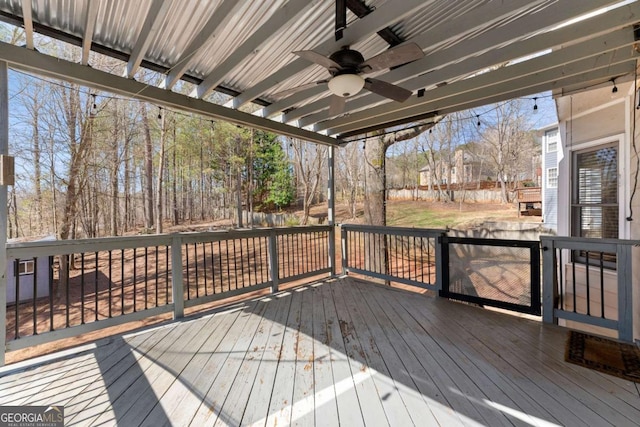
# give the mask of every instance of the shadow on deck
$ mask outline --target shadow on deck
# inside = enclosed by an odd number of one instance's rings
[[[553,425],[636,425],[640,419],[640,395],[635,384],[563,362],[565,329],[350,278],[326,281],[235,304],[205,315],[98,342],[92,349],[51,356],[28,368],[3,367],[0,371],[0,405],[64,405],[66,425],[288,425]]]

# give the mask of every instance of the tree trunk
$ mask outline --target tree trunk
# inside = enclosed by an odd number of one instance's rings
[[[163,217],[162,194],[163,181],[165,157],[165,129],[166,111],[161,116],[160,148],[157,179],[156,192],[156,233],[160,235],[163,231]]]
[[[130,147],[129,135],[127,131],[124,140],[124,184],[123,182],[124,190],[124,215],[123,228],[125,232],[128,231],[132,224],[132,218],[135,218],[135,212],[133,212],[135,208],[131,204],[131,184],[130,180],[131,170]]]
[[[173,171],[172,188],[172,222],[174,226],[179,224],[179,217],[177,195],[177,185],[178,175],[177,170],[178,172],[177,163],[177,150],[175,146],[172,155],[172,166]]]
[[[236,201],[237,223],[237,228],[243,228],[242,205],[242,176],[241,169],[238,165],[236,173]]]
[[[366,202],[364,211],[366,223],[371,225],[386,226],[386,176],[385,172],[386,154],[387,147],[383,137],[369,139],[366,143],[364,152],[365,160],[365,180],[366,184],[365,193],[365,198]]]
[[[17,199],[16,195],[15,186],[11,186],[10,195],[10,207],[13,212],[13,222],[14,226],[12,226],[11,217],[8,222],[9,230],[9,237],[20,237],[20,227],[18,211]]]
[[[386,226],[386,152],[388,148],[397,142],[413,138],[429,129],[430,125],[409,129],[367,140],[365,147],[365,219],[367,224],[382,227]],[[371,234],[365,237],[365,269],[383,274],[388,274],[388,248],[387,241],[383,234]]]
[[[69,170],[67,176],[67,182],[66,197],[60,229],[60,240],[68,240],[73,233],[75,222],[77,218],[77,208],[80,191],[79,181],[86,164],[86,156],[92,144],[92,134],[93,118],[90,112],[88,120],[81,120],[79,91],[74,88],[63,89],[64,117],[66,121],[66,130],[70,146]],[[60,256],[60,281],[64,282],[69,278],[66,274],[69,268],[68,264],[69,258],[65,256]],[[80,138],[77,140],[77,129],[80,129]]]
[[[111,168],[111,188],[110,211],[110,233],[113,237],[118,235],[118,193],[119,179],[118,175],[119,167],[118,144],[118,136],[120,125],[119,121],[119,116],[117,107],[117,103],[115,103],[114,114],[114,128],[112,131],[112,146],[111,159],[112,163]]]
[[[33,153],[34,179],[35,202],[36,232],[38,234],[42,233],[43,229],[42,212],[43,214],[42,203],[41,176],[40,155],[39,115],[39,106],[34,105],[33,116]]]
[[[144,195],[145,219],[145,229],[151,229],[154,225],[154,211],[153,188],[153,150],[152,143],[149,120],[146,108],[145,103],[141,103],[141,113],[142,117],[145,143],[144,160],[145,191],[143,191]]]
[[[205,191],[204,160],[204,156],[203,147],[201,143],[200,148],[199,170],[200,184],[200,220],[204,222],[205,216],[205,199],[204,195]]]

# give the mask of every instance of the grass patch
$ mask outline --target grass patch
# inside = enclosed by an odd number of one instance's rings
[[[388,207],[387,216],[389,226],[408,226],[420,228],[445,228],[461,221],[458,215],[448,213],[444,215],[442,212],[431,211],[414,207],[405,207],[401,209],[397,209],[392,207]]]
[[[486,221],[517,220],[517,212],[512,206],[499,204],[460,204],[455,202],[449,203],[412,201],[387,201],[387,223],[391,226],[444,229],[448,227],[461,229],[478,225]]]

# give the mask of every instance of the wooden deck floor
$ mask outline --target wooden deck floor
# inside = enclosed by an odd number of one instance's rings
[[[231,307],[203,317],[182,321],[98,343],[97,347],[17,372],[9,367],[0,372],[0,405],[65,405],[66,425],[175,426],[246,425],[338,425],[451,426],[460,425],[577,426],[640,425],[640,395],[635,384],[563,362],[565,330],[531,321],[347,278],[302,288]]]

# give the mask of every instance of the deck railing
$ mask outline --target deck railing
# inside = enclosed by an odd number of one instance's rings
[[[182,317],[186,308],[269,287],[275,292],[282,283],[331,272],[329,245],[332,226],[321,226],[223,231],[62,241],[34,242],[7,245],[7,257],[15,266],[15,274],[7,279],[8,288],[14,292],[7,308],[6,330],[7,336],[6,350],[15,350],[171,312],[174,317]],[[33,259],[33,266],[42,265],[41,259],[48,260],[46,274],[19,275],[20,262]],[[23,297],[28,286],[29,298]]]
[[[543,252],[543,320],[548,323],[557,323],[559,319],[580,323],[616,331],[620,340],[633,341],[632,254],[632,247],[640,245],[640,241],[612,239],[601,239],[542,236],[541,240]]]
[[[322,226],[224,231],[63,241],[32,242],[7,245],[7,254],[15,274],[7,278],[11,304],[7,308],[6,331],[6,350],[15,350],[155,316],[172,313],[175,318],[183,317],[185,309],[268,287],[277,292],[279,284],[334,272],[332,256],[333,226]],[[616,330],[621,340],[631,341],[633,336],[631,248],[640,242],[608,239],[585,239],[545,236],[541,238],[543,252],[543,319],[554,324],[560,319]],[[443,250],[446,232],[441,230],[353,225],[341,225],[343,272],[411,285],[435,291],[442,291],[447,269]],[[20,275],[21,271],[33,269],[33,275]],[[494,245],[498,243],[481,241],[473,243]],[[38,274],[42,264],[46,274]]]
[[[342,267],[344,273],[355,273],[388,281],[407,284],[435,291],[441,290],[441,252],[439,238],[445,235],[445,230],[422,229],[393,227],[380,227],[344,224],[341,228],[342,244]]]

